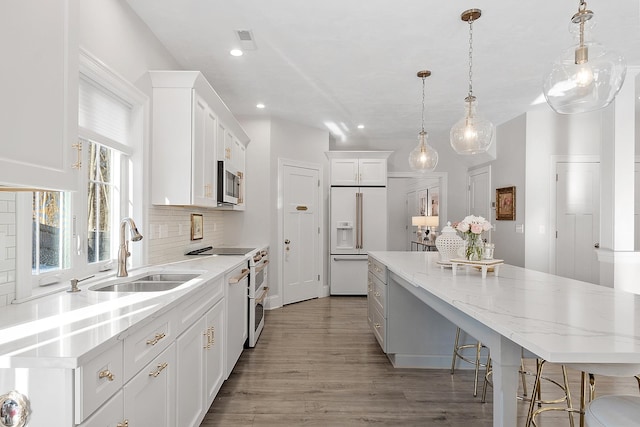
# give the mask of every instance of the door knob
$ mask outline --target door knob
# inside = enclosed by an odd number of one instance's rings
[[[594,248],[599,248],[600,247],[599,242],[598,242],[594,244]]]
[[[285,242],[284,243],[288,245],[289,243],[290,245],[290,240],[289,239],[285,239]]]

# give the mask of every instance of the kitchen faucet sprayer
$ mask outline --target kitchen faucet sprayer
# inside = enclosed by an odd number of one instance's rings
[[[122,219],[120,226],[120,238],[118,256],[118,268],[117,277],[128,277],[127,266],[127,259],[131,254],[128,250],[128,242],[126,239],[126,226],[128,223],[132,241],[140,241],[143,237],[138,230],[132,218],[127,217]]]

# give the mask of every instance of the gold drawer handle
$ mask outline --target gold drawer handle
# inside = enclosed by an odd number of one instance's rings
[[[377,330],[378,329],[382,326],[378,323],[375,323],[374,326]]]
[[[376,297],[380,297],[382,295],[378,292],[374,292],[374,294]]]
[[[162,339],[166,337],[166,334],[164,333],[156,333],[156,334],[154,338],[155,339],[147,340],[147,345],[155,345]]]
[[[211,346],[215,344],[215,326],[210,326],[212,327],[208,327],[206,332],[202,334],[207,338],[207,343],[202,347],[207,350],[211,348]]]
[[[109,381],[113,381],[115,377],[114,374],[107,369],[99,372],[99,378],[101,379],[105,378]]]
[[[128,421],[126,418],[122,423],[118,423],[116,427],[128,427],[129,425]]]
[[[159,375],[168,365],[167,361],[163,363],[157,365],[158,370],[149,373],[149,376],[151,376],[155,378],[159,376]]]

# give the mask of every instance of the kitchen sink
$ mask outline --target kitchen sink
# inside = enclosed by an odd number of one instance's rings
[[[101,292],[161,292],[170,290],[177,287],[190,280],[199,276],[201,274],[175,273],[155,273],[125,281],[106,285],[102,284],[95,285],[89,288],[89,290]]]

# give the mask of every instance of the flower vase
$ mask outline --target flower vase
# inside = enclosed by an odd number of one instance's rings
[[[480,234],[468,233],[466,236],[465,248],[466,250],[466,259],[472,261],[479,261],[483,259],[483,242]]]

